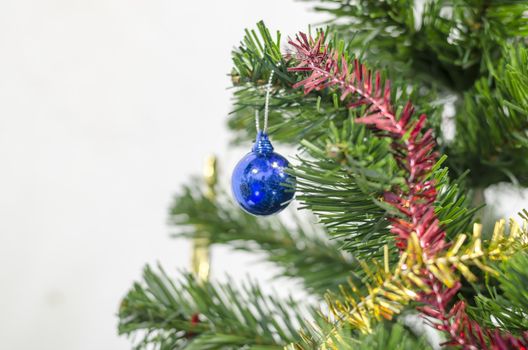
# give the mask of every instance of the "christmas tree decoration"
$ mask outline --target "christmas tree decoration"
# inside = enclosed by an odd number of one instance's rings
[[[193,241],[191,259],[191,270],[198,281],[207,281],[210,273],[210,243],[207,237],[194,237]],[[209,200],[214,200],[216,196],[216,192],[215,188],[217,184],[218,177],[217,168],[217,160],[215,156],[211,155],[206,158],[204,166],[204,181],[206,185],[206,190],[205,194]]]
[[[268,81],[265,102],[264,128],[260,131],[258,111],[255,116],[257,135],[252,151],[242,158],[235,167],[231,180],[233,196],[239,205],[247,212],[254,215],[265,216],[275,214],[283,210],[293,200],[295,184],[295,177],[285,171],[289,164],[286,158],[275,152],[267,134],[269,99],[273,74],[272,70]]]
[[[246,211],[254,215],[271,215],[279,212],[285,208],[290,202],[294,195],[294,190],[295,178],[284,171],[289,164],[285,157],[273,152],[273,147],[266,133],[261,130],[258,134],[254,145],[252,151],[242,158],[235,167],[232,177],[232,188],[233,194],[238,204]]]

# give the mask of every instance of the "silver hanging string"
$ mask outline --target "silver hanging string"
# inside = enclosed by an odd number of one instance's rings
[[[257,133],[260,132],[259,114],[259,113],[258,109],[256,109],[255,112],[255,122]]]
[[[260,128],[259,113],[258,108],[255,112],[255,123],[257,132],[264,131],[262,132],[266,133],[268,128],[269,108],[269,103],[272,85],[272,80],[275,72],[276,71],[272,70],[269,77],[266,87],[265,105],[264,108],[264,126],[262,130]]]

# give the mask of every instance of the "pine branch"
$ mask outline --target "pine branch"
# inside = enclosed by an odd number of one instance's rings
[[[198,237],[205,237],[213,244],[223,244],[239,250],[265,253],[265,259],[278,265],[281,269],[281,276],[300,278],[307,290],[318,295],[322,295],[328,290],[336,290],[341,283],[345,283],[356,268],[357,262],[349,255],[339,249],[339,241],[335,240],[331,241],[325,239],[324,234],[301,224],[300,219],[294,219],[291,225],[286,225],[276,217],[264,219],[247,214],[234,205],[229,196],[220,191],[214,201],[210,199],[202,193],[198,185],[183,188],[182,194],[175,198],[171,211],[170,222],[179,228],[176,236],[189,238]],[[363,276],[353,276],[356,280]]]
[[[484,62],[488,59],[495,59],[500,56],[500,48],[506,41],[521,40],[528,34],[528,20],[524,15],[528,7],[525,1],[479,0],[461,0],[453,1],[435,0],[425,2],[422,12],[413,10],[418,7],[418,2],[411,0],[383,0],[374,2],[367,0],[304,0],[318,4],[314,6],[316,10],[330,14],[331,28],[361,51],[369,64],[382,68],[394,70],[408,79],[419,81],[422,86],[427,86],[461,93],[471,87],[480,74],[486,69]]]
[[[299,157],[300,164],[294,166],[294,173],[297,179],[297,198],[302,204],[301,209],[308,208],[317,215],[321,223],[326,226],[330,234],[344,239],[343,249],[352,252],[356,258],[364,259],[374,256],[380,256],[382,247],[390,241],[387,228],[388,224],[384,209],[377,204],[377,199],[381,197],[384,189],[389,188],[393,180],[395,167],[389,154],[388,143],[383,140],[368,137],[370,133],[362,126],[355,124],[349,118],[340,130],[331,123],[328,135],[313,144],[306,140],[302,141],[303,147],[307,150],[307,154]]]
[[[343,350],[347,349],[350,350],[356,349],[369,350],[378,350],[387,349],[396,350],[419,349],[428,350],[432,349],[423,337],[416,337],[402,325],[398,322],[390,324],[386,323],[381,323],[376,327],[372,333],[362,335],[356,340],[349,342],[340,341],[338,349]]]
[[[387,211],[392,212],[392,208],[382,201],[384,191],[404,184],[404,180],[389,152],[390,143],[385,139],[375,138],[370,131],[350,118],[339,129],[331,124],[327,134],[314,143],[305,140],[301,143],[307,154],[299,157],[300,163],[294,167],[294,173],[297,178],[297,199],[304,205],[300,208],[307,208],[315,213],[331,234],[345,239],[344,248],[360,259],[369,259],[382,256],[382,247],[386,244],[393,248],[393,237],[388,234]],[[462,179],[450,181],[447,169],[442,167],[443,158],[432,170],[431,178],[435,183],[439,194],[435,203],[435,211],[447,233],[450,237],[467,230],[476,209],[469,209],[468,201],[464,193]]]
[[[316,138],[320,135],[324,121],[319,121],[325,114],[320,110],[314,107],[301,105],[299,102],[303,100],[302,93],[291,89],[293,78],[286,69],[290,63],[281,55],[281,37],[279,31],[274,37],[262,21],[257,24],[257,30],[247,30],[242,42],[232,53],[234,67],[231,75],[233,84],[236,88],[234,95],[234,107],[228,123],[230,128],[237,132],[234,142],[252,140],[254,135],[254,111],[264,109],[265,85],[271,72],[274,71],[276,79],[273,85],[270,107],[270,131],[275,141],[281,142],[296,143],[300,137]],[[331,100],[327,108],[324,102],[322,107],[326,113],[326,120],[340,119],[347,109],[331,105]],[[313,98],[314,106],[317,98]]]
[[[422,87],[437,90],[439,96],[450,95],[456,97],[456,111],[454,119],[457,126],[454,143],[446,140],[449,167],[459,175],[470,169],[469,179],[471,186],[483,188],[505,180],[525,186],[528,182],[526,178],[526,134],[527,122],[526,109],[505,110],[504,99],[518,105],[500,86],[495,88],[497,80],[511,85],[518,91],[528,91],[528,85],[523,82],[526,75],[506,76],[501,72],[501,59],[507,62],[511,60],[509,42],[523,48],[527,47],[524,39],[528,33],[528,19],[525,15],[528,9],[527,1],[477,0],[444,1],[440,0],[426,1],[421,17],[417,17],[418,11],[412,11],[418,5],[416,1],[396,0],[370,1],[366,0],[352,1],[324,0],[315,5],[316,9],[332,14],[331,28],[348,41],[368,64],[391,72],[390,77],[398,76],[419,82]]]
[[[188,274],[183,274],[179,280],[171,280],[160,266],[158,273],[146,265],[141,283],[136,283],[122,301],[119,312],[119,333],[139,337],[134,348],[139,349],[175,349],[199,350],[208,349],[236,349],[243,348],[265,350],[281,349],[288,343],[299,340],[297,332],[298,327],[308,327],[304,318],[309,316],[308,310],[304,309],[291,299],[283,301],[273,296],[263,295],[256,283],[247,283],[239,290],[235,289],[231,280],[224,284],[207,282],[201,284]]]
[[[416,237],[417,244],[422,250],[419,260],[428,261],[447,249],[448,244],[445,239],[445,232],[440,226],[433,205],[437,198],[437,193],[433,183],[429,178],[436,160],[435,145],[431,129],[424,129],[426,116],[422,114],[416,122],[411,119],[414,108],[409,101],[397,117],[391,101],[391,90],[388,82],[383,82],[379,73],[374,74],[356,60],[351,67],[345,57],[325,44],[322,31],[316,41],[302,33],[295,42],[291,39],[290,43],[296,50],[297,66],[289,69],[290,71],[307,73],[308,77],[295,84],[294,87],[304,87],[305,94],[333,87],[337,87],[341,92],[341,101],[351,94],[358,97],[349,104],[350,108],[361,108],[362,115],[356,122],[368,124],[382,136],[391,139],[394,156],[399,166],[406,174],[406,185],[394,192],[384,192],[385,201],[396,209],[400,215],[390,218],[392,233],[396,236],[398,248],[403,249],[412,237]],[[450,338],[448,343],[462,346],[468,349],[475,349],[486,344],[502,349],[507,349],[509,345],[522,344],[524,340],[518,340],[510,335],[484,331],[468,318],[462,303],[448,313],[447,305],[461,286],[458,282],[443,289],[441,279],[429,265],[422,280],[432,290],[423,292],[419,299],[433,306],[428,315],[442,321],[437,327],[447,332]],[[370,306],[366,303],[367,311]]]
[[[342,330],[336,333],[324,342],[320,340],[325,337],[329,330],[322,330],[318,339],[312,338],[313,335],[303,337],[303,341],[298,344],[291,344],[285,350],[322,349],[347,350],[380,350],[384,349],[399,350],[419,349],[428,350],[432,349],[427,342],[425,338],[416,336],[402,325],[398,322],[384,323],[378,323],[374,328],[372,333],[350,335],[350,330]],[[319,345],[324,343],[323,346]]]
[[[339,101],[337,94],[329,91],[321,91],[312,96],[304,96],[302,92],[291,87],[296,78],[286,69],[291,66],[292,62],[289,57],[277,56],[275,52],[280,52],[282,43],[280,33],[273,35],[263,22],[258,22],[256,30],[246,30],[246,34],[241,43],[232,53],[234,67],[231,74],[234,88],[234,107],[228,122],[230,128],[236,132],[234,142],[253,140],[254,134],[254,117],[255,109],[262,110],[264,106],[264,86],[272,69],[275,73],[270,109],[270,132],[273,137],[274,141],[298,145],[302,139],[313,143],[326,133],[331,122],[339,128],[349,117],[347,106]],[[420,108],[435,116],[434,120],[435,126],[440,127],[440,114],[435,114],[432,106],[435,102],[435,98],[431,91],[426,91],[412,88],[395,73],[392,88],[408,98],[421,101]],[[332,44],[341,49],[344,55],[352,55],[358,45],[349,44],[335,37]]]
[[[504,65],[520,59],[503,46],[509,42],[516,42],[517,47],[526,47],[520,41],[528,31],[528,19],[523,15],[528,7],[523,1],[430,1],[425,8],[421,19],[414,19],[412,1],[323,1],[331,7],[336,6],[340,9],[334,14],[344,25],[331,26],[340,35],[334,35],[331,44],[349,59],[356,54],[371,65],[383,68],[393,80],[392,93],[406,91],[409,85],[404,81],[420,81],[421,90],[415,89],[410,97],[402,97],[401,100],[412,99],[417,107],[429,115],[429,124],[435,128],[436,134],[449,157],[447,163],[456,178],[470,168],[468,179],[471,186],[484,187],[502,181],[524,184],[527,180],[524,170],[526,166],[526,108],[518,101],[525,101],[519,92],[525,90],[522,71],[516,68],[517,74],[506,74],[497,64],[503,56]],[[288,58],[282,58],[276,54],[280,49],[280,33],[273,37],[263,23],[259,23],[256,31],[248,31],[240,47],[233,51],[235,96],[235,108],[229,122],[230,127],[237,132],[237,141],[252,139],[254,110],[263,108],[264,102],[263,86],[271,69],[280,75],[274,85],[271,116],[273,138],[277,141],[297,144],[302,140],[313,142],[324,135],[331,122],[339,128],[348,117],[347,106],[340,102],[335,93],[325,89],[302,99],[302,95],[291,89],[293,78],[286,70],[291,64]],[[428,104],[438,104],[436,96],[457,96],[455,119],[457,131],[454,143],[441,135],[441,108],[431,109]],[[495,87],[497,81],[518,93],[512,97],[506,88]],[[514,105],[504,110],[503,99]],[[522,60],[517,67],[526,67]],[[482,128],[484,124],[494,127]]]
[[[299,64],[290,71],[311,73],[308,77],[294,85],[294,87],[304,87],[305,94],[337,85],[341,92],[341,100],[352,94],[360,96],[355,101],[349,104],[350,108],[363,107],[363,115],[356,122],[371,125],[381,133],[391,139],[394,156],[398,165],[407,172],[406,187],[395,192],[385,192],[384,200],[398,210],[406,219],[394,217],[390,219],[392,226],[391,232],[397,237],[399,247],[404,248],[411,232],[416,232],[422,244],[426,249],[425,254],[432,255],[445,248],[445,232],[441,230],[432,204],[436,201],[436,190],[432,181],[427,179],[436,162],[437,154],[434,150],[435,144],[431,130],[424,131],[426,116],[422,114],[416,122],[411,120],[414,108],[409,101],[397,119],[393,111],[390,86],[388,81],[383,84],[379,73],[374,74],[356,60],[351,68],[344,57],[324,44],[324,36],[322,32],[316,42],[310,40],[302,32],[296,41],[290,41],[291,45],[296,48]]]
[[[437,196],[435,204],[435,212],[440,221],[441,227],[445,230],[447,239],[452,242],[458,233],[463,232],[467,232],[470,228],[474,216],[481,207],[471,208],[470,200],[467,195],[466,180],[467,173],[463,173],[459,178],[452,179],[449,173],[449,169],[443,165],[447,157],[443,155],[432,169],[430,180],[434,183],[437,190]]]
[[[525,267],[528,266],[528,254],[525,250],[516,254],[510,259],[506,260],[499,265],[498,270],[500,274],[498,278],[499,284],[498,288],[493,287],[489,297],[482,295],[477,296],[475,301],[476,305],[469,308],[468,312],[472,318],[480,321],[488,327],[492,328],[494,327],[517,334],[524,334],[528,328],[528,322],[526,312],[528,309],[528,274]]]
[[[492,73],[491,78],[485,77],[478,80],[473,89],[465,93],[463,104],[456,118],[456,124],[457,136],[453,145],[449,146],[449,152],[453,154],[454,167],[463,168],[468,168],[474,173],[487,175],[482,177],[474,177],[472,181],[474,186],[485,187],[491,183],[503,181],[509,181],[523,185],[528,185],[528,175],[525,170],[528,166],[528,49],[519,45],[504,47],[503,52],[504,59],[498,63],[490,62]]]

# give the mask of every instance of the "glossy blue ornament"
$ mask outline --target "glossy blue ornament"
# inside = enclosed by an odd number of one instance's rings
[[[294,196],[295,184],[295,177],[286,173],[285,170],[288,166],[288,161],[282,156],[277,153],[273,152],[273,147],[266,133],[259,131],[254,145],[251,152],[242,158],[235,167],[232,177],[232,189],[234,197],[241,207],[250,214],[262,216],[271,215],[279,212],[287,206]]]

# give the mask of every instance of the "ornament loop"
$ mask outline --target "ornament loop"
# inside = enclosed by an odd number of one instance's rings
[[[258,131],[258,133],[255,142],[253,146],[252,151],[259,154],[268,154],[272,153],[274,149],[265,131]]]

